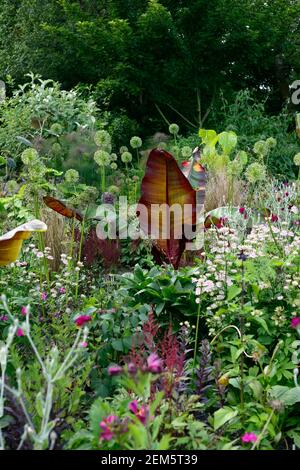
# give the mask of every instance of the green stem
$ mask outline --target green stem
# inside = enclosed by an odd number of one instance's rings
[[[193,371],[195,368],[197,352],[198,340],[199,330],[200,320],[201,306],[201,302],[199,298],[199,300],[198,309],[196,327],[196,332],[194,349],[193,366]]]

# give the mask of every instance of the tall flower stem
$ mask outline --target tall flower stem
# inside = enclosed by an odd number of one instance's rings
[[[80,262],[81,258],[83,243],[85,227],[85,218],[83,218],[81,229],[81,233],[79,246],[78,257],[78,262]],[[75,295],[75,299],[76,301],[78,297],[79,281],[79,271],[77,271],[76,274],[76,282]]]
[[[199,332],[200,319],[201,309],[201,301],[199,297],[198,311],[197,314],[196,330],[195,341],[194,349],[193,366],[193,370],[195,370],[196,359],[197,353],[198,340]]]

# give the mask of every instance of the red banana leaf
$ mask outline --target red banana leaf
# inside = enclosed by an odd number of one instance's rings
[[[206,175],[205,168],[200,164],[201,157],[199,148],[198,147],[194,150],[192,158],[186,161],[182,162],[181,166],[182,171],[185,176],[189,181],[196,192],[196,198],[197,204],[202,205],[204,204],[205,198]]]
[[[158,249],[173,266],[177,269],[186,244],[184,236],[184,226],[193,227],[196,223],[196,193],[188,180],[183,174],[173,156],[164,150],[155,149],[151,151],[147,161],[146,170],[141,186],[141,197],[137,209],[137,213],[139,217],[141,229],[152,238],[155,238],[155,244]],[[168,210],[173,204],[178,204],[181,209],[181,216],[175,217],[173,213]],[[165,204],[165,218],[156,216],[159,212],[158,207],[154,211],[154,205],[162,205]],[[185,205],[190,205],[191,210],[187,214],[184,210]],[[148,210],[142,210],[140,205],[144,206]],[[179,233],[182,233],[181,238],[177,238]]]
[[[83,218],[81,214],[73,209],[69,208],[62,202],[61,201],[50,196],[45,196],[43,199],[45,204],[50,208],[56,212],[68,218],[75,218],[82,223],[83,219]]]

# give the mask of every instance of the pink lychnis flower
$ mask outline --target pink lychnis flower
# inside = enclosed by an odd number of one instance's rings
[[[257,441],[257,435],[255,433],[251,432],[246,432],[241,438],[242,442],[245,443],[253,443]]]
[[[113,425],[117,419],[117,416],[113,415],[109,415],[109,416],[100,422],[101,433],[100,438],[101,440],[110,441],[113,437],[113,428],[112,430]]]
[[[22,328],[20,327],[19,327],[16,332],[16,336],[18,337],[22,337],[24,336],[24,332]]]
[[[21,315],[25,316],[27,313],[27,307],[23,306],[21,308]]]
[[[113,376],[121,374],[123,372],[123,368],[122,367],[117,365],[113,365],[108,368],[108,372],[110,376]]]
[[[300,327],[300,317],[295,317],[291,319],[291,327],[295,329],[298,329],[296,328]]]
[[[162,370],[162,361],[158,356],[156,353],[151,353],[147,360],[148,371],[154,373],[160,373]]]
[[[80,315],[80,316],[76,318],[75,322],[78,327],[84,326],[87,322],[91,321],[92,317],[89,315]]]
[[[142,424],[145,424],[148,418],[149,414],[149,407],[145,405],[141,405],[139,408],[137,400],[133,400],[133,401],[129,403],[128,407],[131,412],[137,417]]]

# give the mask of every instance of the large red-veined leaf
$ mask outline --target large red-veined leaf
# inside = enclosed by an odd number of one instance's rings
[[[201,164],[201,157],[199,148],[198,147],[194,150],[192,158],[182,163],[181,168],[182,172],[189,181],[196,192],[196,200],[198,205],[204,205],[205,197],[206,173],[205,169]]]
[[[68,207],[62,202],[61,201],[50,196],[45,196],[43,199],[46,205],[53,210],[58,213],[65,217],[70,218],[75,218],[79,221],[82,222],[83,218],[81,214],[73,209],[72,209]]]
[[[185,226],[193,227],[196,223],[196,192],[181,171],[174,157],[166,151],[155,149],[150,154],[147,161],[146,170],[141,186],[141,197],[137,209],[137,213],[139,217],[141,229],[152,238],[155,238],[155,245],[159,250],[175,268],[177,268],[182,254],[185,248],[186,241],[184,237],[184,230]],[[169,210],[176,203],[181,210],[181,215],[175,217],[173,212]],[[165,217],[158,217],[159,209],[163,204]],[[179,238],[180,233],[183,235]],[[185,210],[189,206],[189,210]]]

